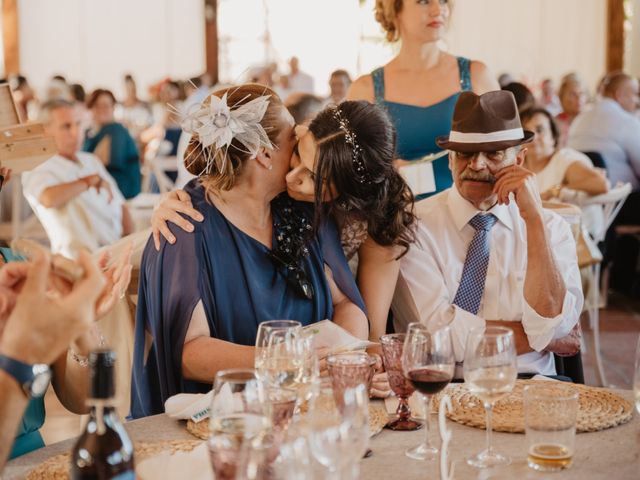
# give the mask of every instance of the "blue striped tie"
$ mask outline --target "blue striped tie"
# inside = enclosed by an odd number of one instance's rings
[[[498,219],[492,214],[478,214],[468,222],[476,231],[468,249],[459,286],[454,299],[453,303],[463,309],[473,314],[477,314],[484,291],[486,276],[490,254],[490,231]]]

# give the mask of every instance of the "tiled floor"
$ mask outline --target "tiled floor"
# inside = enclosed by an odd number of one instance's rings
[[[640,332],[640,299],[634,300],[612,295],[607,308],[602,310],[600,315],[602,348],[605,371],[608,383],[619,388],[631,389],[634,364],[635,350]],[[55,396],[53,389],[49,389],[46,399],[47,418],[42,433],[47,444],[52,443],[75,436],[81,431],[81,419],[67,412],[60,404]],[[588,328],[588,323],[583,319],[583,329],[587,349],[583,354],[583,359],[586,383],[593,385],[596,381],[594,358],[590,344],[591,332]]]

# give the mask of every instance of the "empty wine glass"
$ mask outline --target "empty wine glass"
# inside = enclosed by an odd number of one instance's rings
[[[635,403],[636,409],[640,414],[640,336],[638,340],[636,352],[635,373],[633,389],[634,389]]]
[[[431,332],[423,323],[410,323],[403,348],[402,363],[404,375],[424,397],[425,405],[425,439],[423,443],[405,452],[408,457],[419,460],[431,460],[436,458],[439,449],[431,444],[429,432],[430,428],[431,406],[432,396],[445,388],[453,378],[455,366],[455,359],[450,331],[448,327]]]
[[[407,431],[416,430],[422,427],[422,423],[411,418],[411,411],[408,399],[415,390],[414,386],[404,375],[402,367],[402,353],[406,334],[401,333],[399,334],[388,334],[380,337],[383,354],[384,367],[387,373],[390,386],[392,390],[397,397],[399,402],[396,412],[397,418],[392,420],[387,423],[386,427],[392,430]]]
[[[211,436],[208,442],[209,451],[212,467],[217,478],[224,479],[235,479],[237,468],[241,461],[241,452],[246,443],[257,436],[266,434],[271,426],[271,422],[267,414],[266,405],[266,394],[264,388],[257,378],[254,371],[250,369],[231,369],[219,371],[216,375],[214,383],[214,390],[210,413],[210,424]]]
[[[257,374],[262,381],[271,386],[288,387],[293,386],[301,377],[304,353],[299,342],[302,331],[300,322],[291,320],[273,320],[260,323],[256,338],[255,366]]]
[[[507,465],[511,462],[510,458],[494,451],[491,443],[492,423],[492,411],[494,403],[506,395],[513,389],[517,376],[517,357],[512,329],[500,327],[474,328],[469,332],[466,345],[464,363],[464,378],[471,392],[483,402],[486,412],[486,449],[466,461],[471,465],[480,468],[486,468],[499,465]]]
[[[359,385],[363,385],[368,393],[370,388],[376,362],[376,358],[364,352],[345,352],[327,356],[327,367],[336,401],[338,408],[342,409],[342,400],[346,389],[355,387]]]
[[[306,417],[309,445],[311,452],[316,460],[328,470],[328,478],[334,479],[357,478],[359,461],[367,450],[369,437],[368,414],[368,392],[363,384],[355,387],[345,389],[341,402],[342,408],[338,408],[333,390],[329,387],[323,387],[313,399],[313,406]]]

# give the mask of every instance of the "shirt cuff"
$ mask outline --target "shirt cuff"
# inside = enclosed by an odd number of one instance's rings
[[[467,338],[469,331],[474,328],[480,328],[485,327],[486,323],[484,319],[465,310],[455,305],[451,305],[454,309],[453,318],[450,325],[456,362],[463,362]]]
[[[545,317],[538,314],[528,303],[523,296],[523,313],[522,322],[524,330],[527,335],[530,347],[538,352],[542,352],[553,339],[561,338],[568,335],[578,320],[574,313],[575,297],[567,290],[564,297],[561,313],[553,317]]]

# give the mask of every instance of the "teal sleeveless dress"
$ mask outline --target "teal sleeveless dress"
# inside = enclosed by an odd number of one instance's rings
[[[439,136],[448,135],[450,131],[454,108],[460,92],[455,93],[442,101],[426,107],[386,101],[384,97],[385,93],[384,78],[384,70],[382,66],[371,73],[374,86],[375,102],[385,108],[389,114],[397,131],[397,154],[399,158],[410,161],[418,159],[426,155],[436,153],[442,150],[435,144],[435,139]],[[453,182],[448,165],[448,158],[444,156],[434,161],[433,165],[436,191],[430,194],[417,197],[424,198],[449,188]],[[457,57],[459,77],[461,91],[467,91],[472,89],[469,58]]]
[[[39,430],[45,422],[45,412],[44,395],[43,397],[31,399],[24,414],[17,432],[16,438],[9,459],[14,458],[45,446],[45,445]],[[4,258],[5,262],[20,261],[24,261],[24,258],[15,254],[10,248],[0,248],[0,255]]]

